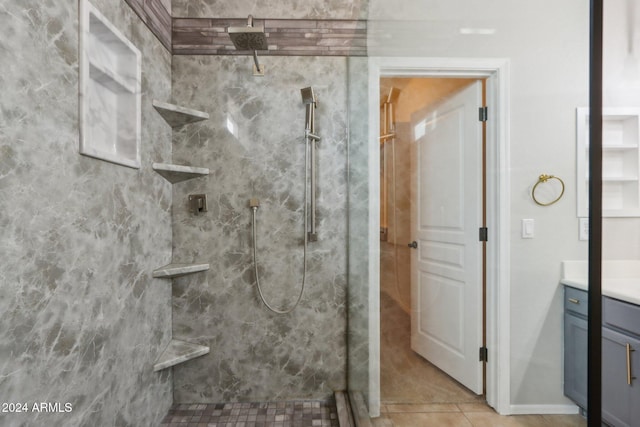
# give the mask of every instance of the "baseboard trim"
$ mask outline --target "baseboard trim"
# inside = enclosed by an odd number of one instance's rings
[[[578,405],[568,404],[562,405],[510,405],[510,415],[527,415],[531,414],[534,415],[557,414],[565,415],[568,414],[579,414],[579,409]]]

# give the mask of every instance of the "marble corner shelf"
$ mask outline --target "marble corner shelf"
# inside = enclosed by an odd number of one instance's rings
[[[209,270],[209,263],[201,264],[190,264],[176,263],[172,263],[157,269],[153,271],[153,278],[173,278]]]
[[[199,177],[209,175],[209,168],[203,168],[171,164],[157,163],[153,163],[152,168],[159,174],[172,184]]]
[[[169,125],[173,128],[182,126],[196,122],[209,119],[209,114],[207,113],[196,110],[183,107],[176,105],[155,100],[152,101],[153,106]]]
[[[191,343],[179,340],[173,339],[156,361],[153,366],[153,371],[159,371],[190,360],[209,353],[210,351],[209,347]]]

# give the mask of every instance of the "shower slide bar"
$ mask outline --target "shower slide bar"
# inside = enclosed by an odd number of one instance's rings
[[[315,109],[317,105],[317,98],[312,87],[302,88],[301,93],[306,109],[305,134],[305,142],[310,152],[310,224],[308,234],[308,240],[314,242],[318,240],[318,236],[316,230],[316,185],[317,181],[316,168],[316,142],[321,139],[315,132]]]

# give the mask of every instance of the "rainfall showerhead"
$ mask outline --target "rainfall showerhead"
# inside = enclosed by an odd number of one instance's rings
[[[268,50],[268,46],[263,26],[253,26],[253,17],[249,14],[247,26],[238,27],[228,27],[227,31],[236,49],[245,51],[248,50]]]
[[[303,104],[312,104],[317,102],[317,99],[312,87],[308,87],[301,89],[301,92]]]

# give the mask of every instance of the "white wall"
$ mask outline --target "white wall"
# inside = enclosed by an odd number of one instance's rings
[[[483,2],[468,0],[441,1],[433,0],[394,3],[372,0],[370,5],[369,56],[480,57],[508,58],[510,62],[510,159],[509,178],[511,186],[511,283],[511,402],[518,411],[536,410],[541,405],[551,409],[571,403],[562,395],[562,303],[559,285],[560,262],[565,259],[586,259],[587,243],[578,241],[578,224],[576,216],[575,123],[575,108],[588,104],[588,0],[544,0],[533,2],[502,0]],[[555,174],[565,180],[567,191],[561,202],[549,207],[539,207],[530,198],[531,188],[541,173]],[[536,220],[536,235],[533,240],[520,239],[520,221],[523,217]],[[461,35],[460,28],[495,29],[492,35]]]

